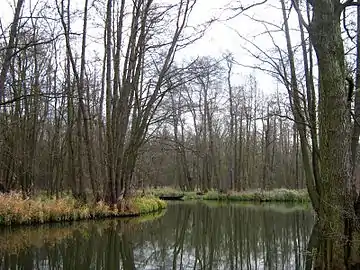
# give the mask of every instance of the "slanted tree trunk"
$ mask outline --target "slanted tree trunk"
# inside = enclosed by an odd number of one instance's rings
[[[4,101],[5,97],[5,85],[6,77],[10,67],[13,56],[15,41],[16,40],[18,24],[20,20],[20,16],[22,7],[25,1],[26,0],[18,0],[17,3],[16,7],[13,21],[11,25],[9,36],[9,41],[5,50],[5,57],[3,62],[2,65],[0,73],[0,103]]]
[[[228,166],[229,180],[227,185],[226,186],[232,190],[233,190],[235,186],[236,168],[237,148],[236,147],[235,124],[236,120],[235,118],[233,97],[234,98],[232,85],[231,84],[232,62],[231,56],[229,56],[226,60],[227,65],[228,69],[227,80],[229,95],[229,103],[230,125],[230,143],[228,157]]]
[[[317,180],[314,176],[312,164],[308,146],[307,133],[306,126],[305,111],[302,105],[297,80],[295,66],[295,60],[290,37],[290,33],[284,0],[281,0],[282,10],[284,22],[287,47],[288,54],[290,65],[290,79],[287,78],[286,72],[283,72],[287,83],[286,86],[289,96],[291,108],[296,122],[296,126],[299,133],[300,143],[301,150],[307,188],[313,207],[317,213],[319,206],[319,195],[317,191]]]

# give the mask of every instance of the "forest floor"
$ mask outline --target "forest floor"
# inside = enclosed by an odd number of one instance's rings
[[[20,193],[14,193],[4,194],[0,193],[0,225],[40,224],[50,222],[73,221],[77,220],[94,219],[117,217],[137,216],[157,211],[166,208],[167,204],[158,198],[150,195],[140,197],[133,197],[127,200],[120,201],[115,207],[111,207],[102,202],[85,204],[79,202],[70,196],[65,196],[59,198],[44,196],[39,196],[27,199],[23,199]]]
[[[284,189],[262,190],[259,189],[239,192],[233,191],[222,192],[215,190],[211,190],[206,192],[192,191],[183,191],[169,187],[161,187],[159,188],[149,188],[142,192],[146,194],[152,195],[156,197],[166,196],[171,197],[171,196],[176,197],[182,195],[184,195],[182,199],[185,200],[207,200],[230,201],[243,201],[266,202],[292,202],[305,203],[310,202],[310,200],[306,189],[294,190],[296,189]]]

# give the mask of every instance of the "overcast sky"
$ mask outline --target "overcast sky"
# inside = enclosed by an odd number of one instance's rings
[[[250,18],[262,19],[275,24],[280,24],[282,19],[281,12],[274,7],[269,5],[263,5],[252,9],[230,20],[224,20],[232,16],[236,13],[229,11],[229,7],[239,7],[239,1],[220,0],[198,0],[198,3],[191,18],[190,23],[200,23],[211,18],[221,18],[218,22],[213,23],[202,39],[198,41],[193,45],[187,48],[184,53],[195,57],[198,55],[210,55],[219,57],[227,52],[233,53],[237,62],[246,65],[253,65],[258,63],[243,47],[253,49],[251,45],[241,38],[239,34],[253,41],[266,50],[271,49],[272,45],[267,35],[262,34],[266,28],[260,23],[255,22]],[[274,91],[277,85],[275,80],[262,72],[251,69],[238,66],[234,66],[234,73],[242,74],[244,76],[248,74],[255,74],[259,81],[259,85],[263,91],[268,92]],[[255,1],[252,0],[242,0],[244,6],[249,5]],[[234,77],[235,83],[241,83],[242,76]],[[277,42],[283,43],[282,39]]]
[[[227,8],[239,6],[239,1],[223,0],[199,0],[191,16],[190,25],[197,25],[205,22],[213,18],[220,18],[220,20],[212,24],[202,39],[182,51],[177,58],[193,58],[197,56],[206,56],[221,57],[224,53],[229,52],[233,53],[237,62],[246,65],[253,65],[257,63],[255,59],[249,55],[243,47],[250,48],[252,47],[240,37],[236,32],[245,37],[252,40],[256,40],[257,45],[266,50],[273,48],[268,36],[265,34],[260,35],[265,29],[261,23],[254,22],[251,17],[261,20],[265,20],[275,24],[280,24],[282,19],[280,10],[275,7],[268,4],[256,7],[228,21],[223,20],[235,14]],[[277,88],[277,84],[275,80],[262,72],[238,66],[234,66],[234,83],[241,83],[242,77],[250,73],[256,76],[259,82],[259,87],[266,92],[272,92]],[[0,0],[1,4],[0,15],[4,27],[11,21],[14,8],[14,0]],[[37,2],[33,0],[25,0],[25,4],[28,8],[29,5],[34,6]],[[242,0],[244,6],[249,5],[256,0]],[[71,5],[78,4],[81,8],[83,0],[74,0]],[[276,42],[283,43],[281,35]],[[273,0],[269,2],[275,3]]]

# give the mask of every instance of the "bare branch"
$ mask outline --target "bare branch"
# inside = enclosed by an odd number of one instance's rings
[[[294,7],[296,11],[299,15],[299,17],[302,23],[307,30],[309,30],[309,24],[307,23],[306,22],[304,18],[301,13],[301,11],[298,4],[298,0],[293,0],[291,1],[294,6]]]
[[[235,14],[225,19],[226,20],[230,20],[238,16],[244,12],[248,10],[257,6],[259,6],[266,3],[267,1],[268,0],[264,0],[260,2],[257,2],[248,6],[244,6],[240,5],[240,7],[230,8],[229,9],[236,12]]]

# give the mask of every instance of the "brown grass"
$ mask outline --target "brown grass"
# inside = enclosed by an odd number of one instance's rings
[[[11,193],[9,194],[0,194],[0,225],[25,224],[31,224],[51,222],[70,221],[77,220],[113,217],[134,216],[156,211],[165,208],[166,204],[162,201],[154,197],[149,196],[138,198],[133,198],[121,201],[117,206],[111,207],[102,201],[94,204],[81,204],[69,195],[59,199],[44,197],[40,197],[27,199],[23,199],[20,193]]]

